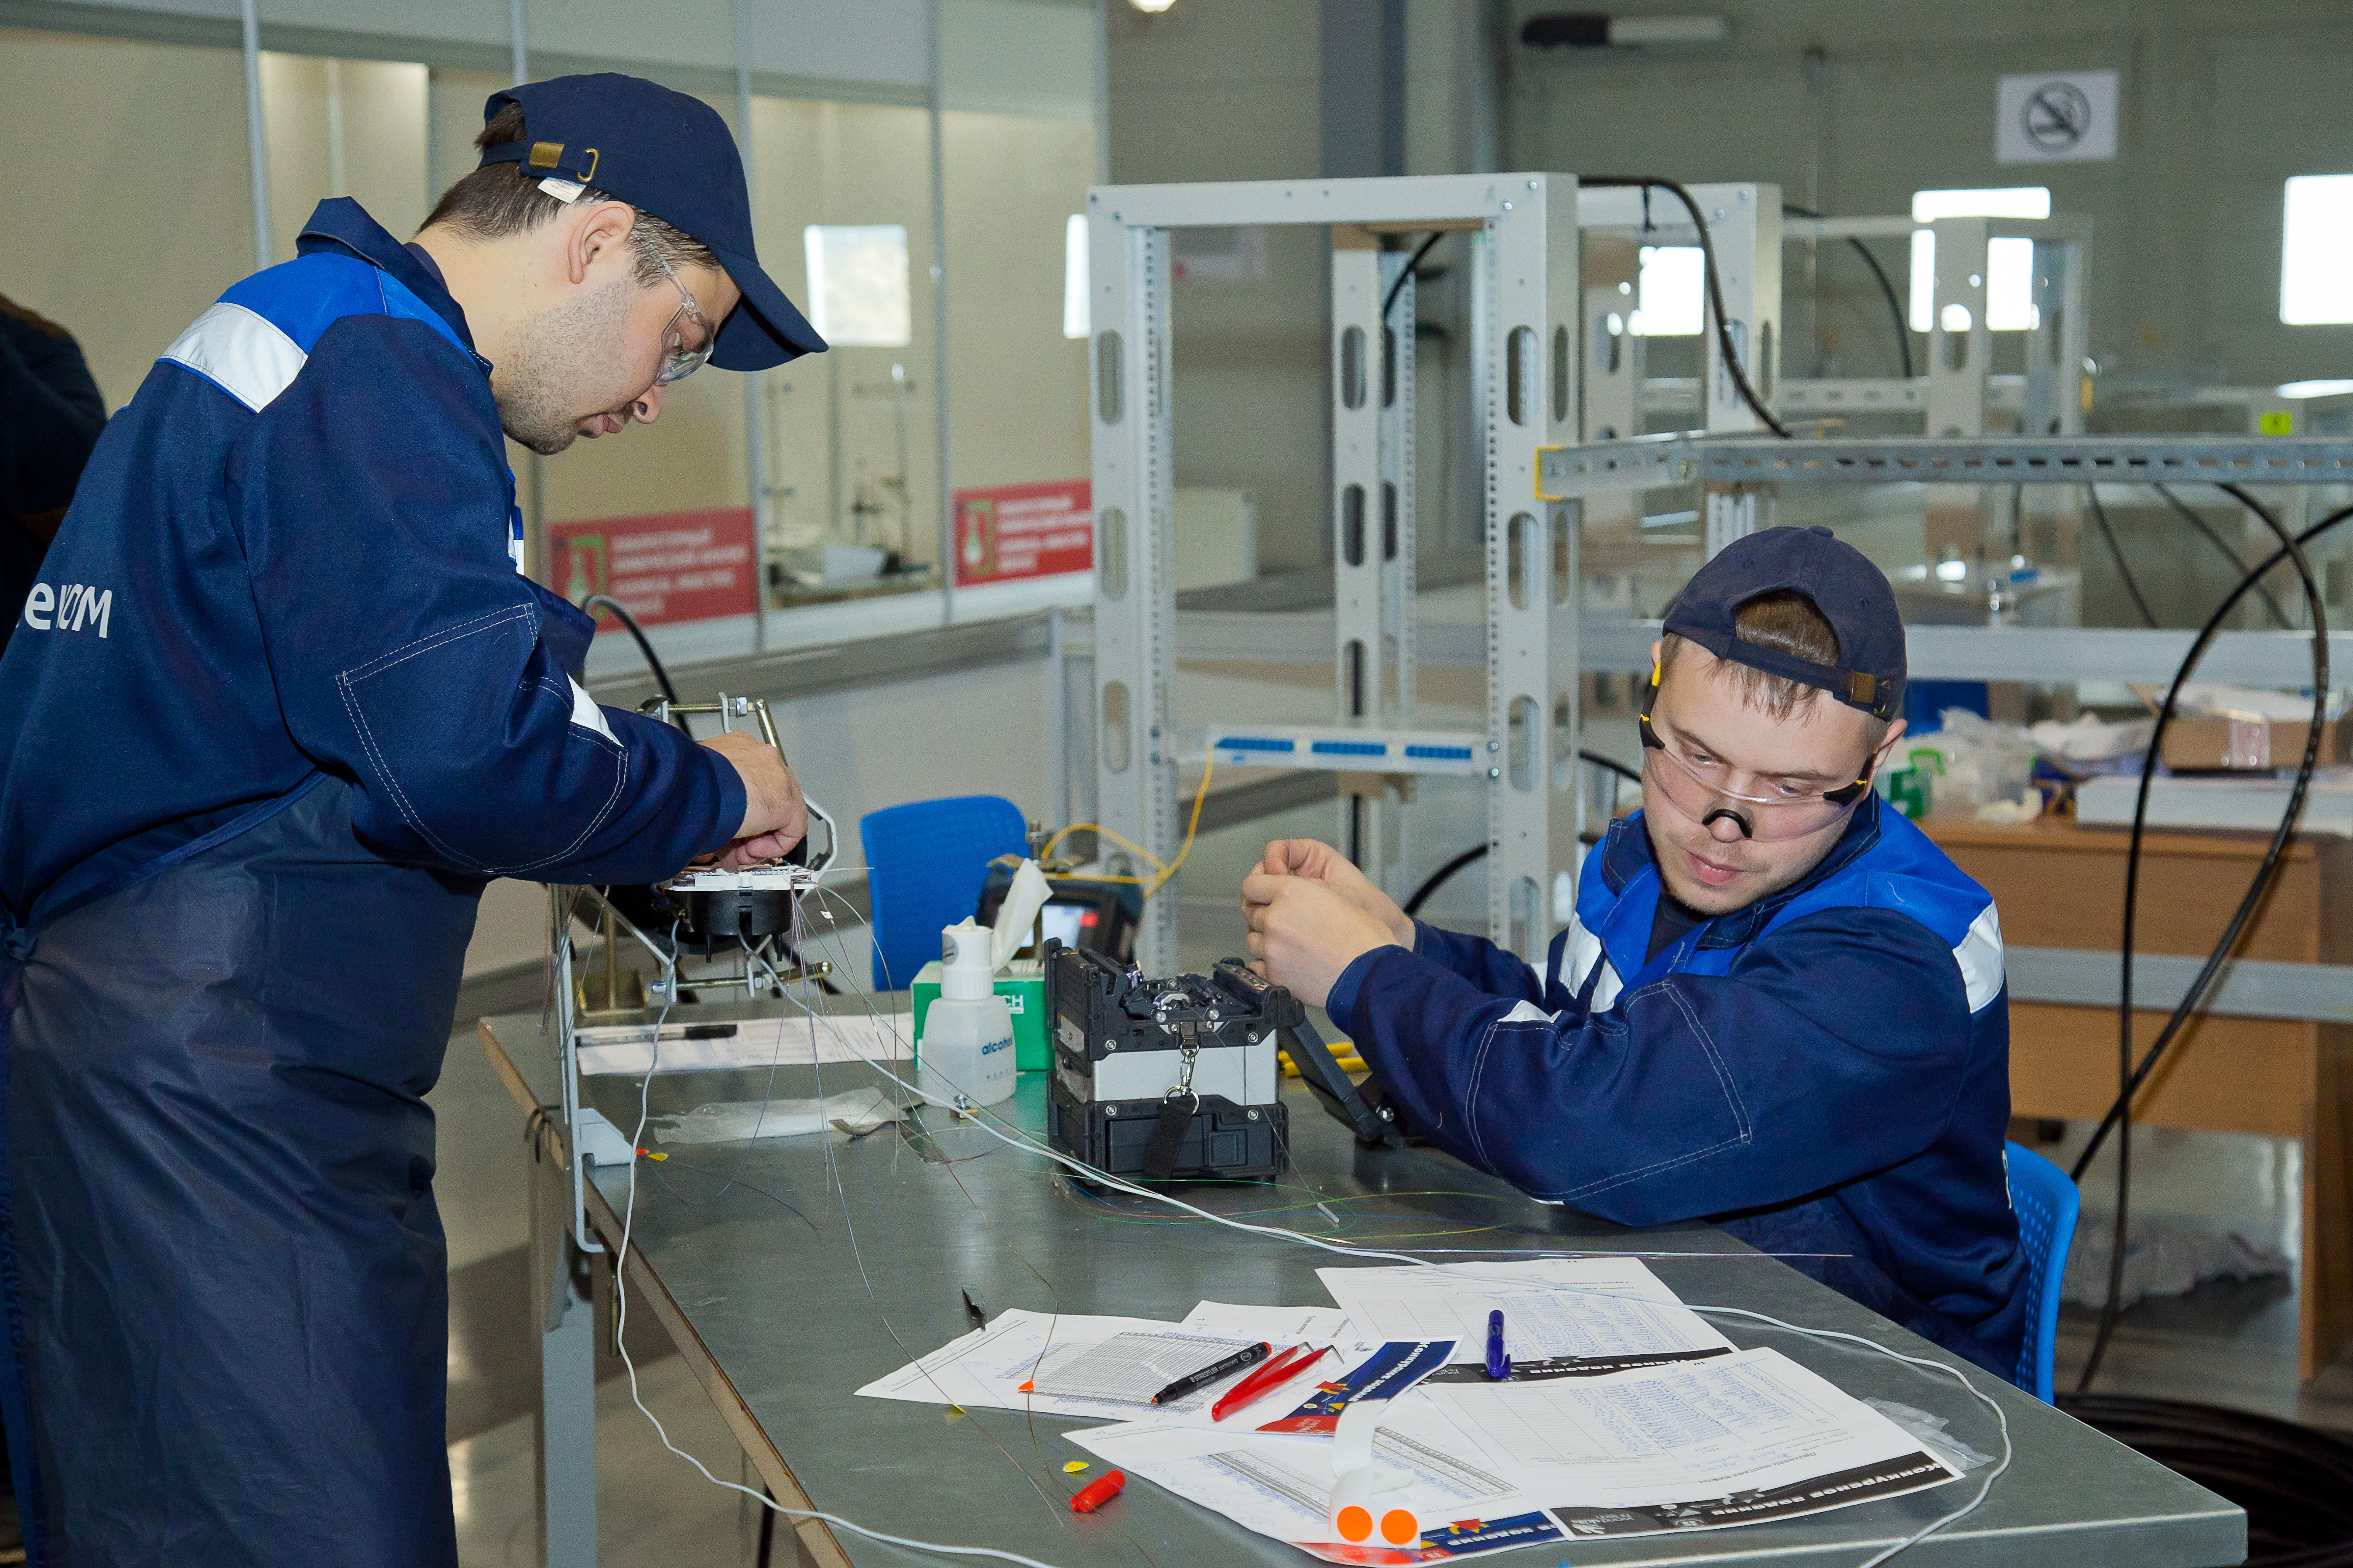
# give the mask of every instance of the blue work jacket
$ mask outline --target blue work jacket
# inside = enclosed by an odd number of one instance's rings
[[[1641,814],[1616,821],[1585,860],[1574,921],[1554,942],[1543,974],[1488,941],[1419,924],[1414,951],[1385,946],[1357,958],[1332,988],[1328,1006],[1410,1122],[1438,1145],[1542,1198],[1633,1226],[1704,1218],[2006,1379],[2014,1372],[2030,1305],[2003,1160],[2009,1108],[2007,1001],[1994,903],[1910,822],[1867,796],[1822,864],[1794,886],[1696,927],[1652,958],[1647,953],[1662,883]]]
[[[33,931],[69,907],[246,832],[328,774],[351,784],[353,828],[389,860],[484,879],[649,881],[725,843],[743,820],[745,793],[732,765],[672,728],[592,702],[578,680],[594,623],[521,574],[513,488],[486,361],[475,353],[462,310],[417,258],[349,199],[321,204],[290,261],[239,281],[171,345],[104,432],[0,663],[0,921]]]

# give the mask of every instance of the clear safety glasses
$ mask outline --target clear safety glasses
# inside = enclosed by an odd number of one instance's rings
[[[1787,840],[1807,837],[1840,824],[1869,790],[1872,759],[1866,757],[1862,778],[1828,791],[1797,791],[1765,784],[1766,794],[1746,794],[1730,787],[1735,781],[1750,784],[1749,778],[1670,730],[1663,736],[1653,724],[1651,710],[1656,690],[1656,677],[1646,689],[1640,716],[1645,778],[1655,784],[1671,805],[1696,825],[1711,827],[1719,817],[1734,821],[1744,837],[1754,841]]]
[[[668,385],[683,379],[707,363],[715,346],[716,331],[702,316],[692,295],[674,273],[666,258],[657,258],[663,273],[680,291],[682,301],[666,327],[662,341],[662,363],[656,379],[656,385]]]

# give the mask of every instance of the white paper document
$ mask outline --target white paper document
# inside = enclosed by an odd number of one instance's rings
[[[1490,1312],[1499,1310],[1504,1314],[1504,1346],[1515,1379],[1585,1375],[1729,1353],[1730,1342],[1678,1300],[1639,1258],[1542,1258],[1522,1262],[1366,1268],[1326,1268],[1317,1273],[1359,1334],[1393,1339],[1454,1338],[1456,1362],[1477,1368],[1484,1361]],[[1441,1382],[1461,1375],[1461,1365],[1439,1375]]]
[[[1487,1461],[1577,1537],[1632,1535],[1723,1527],[1804,1515],[1939,1486],[1960,1475],[1891,1421],[1773,1350],[1753,1350],[1716,1358],[1607,1374],[1535,1382],[1425,1384],[1417,1396],[1439,1407],[1487,1456]]]
[[[1014,1309],[915,1362],[856,1391],[860,1395],[978,1408],[1003,1408],[1104,1421],[1125,1421],[1151,1412],[1179,1420],[1201,1415],[1241,1377],[1226,1378],[1161,1409],[1149,1405],[1150,1394],[1187,1369],[1181,1366],[1145,1389],[1142,1383],[1158,1375],[1159,1359],[1198,1345],[1205,1352],[1191,1361],[1196,1365],[1249,1343],[1270,1342],[1279,1349],[1342,1330],[1343,1315],[1332,1309],[1263,1308],[1203,1301],[1180,1323],[1119,1317],[1057,1315]],[[1288,1380],[1278,1392],[1296,1399],[1303,1384]],[[1339,1363],[1326,1357],[1323,1368],[1335,1371]]]
[[[765,1068],[774,1066],[832,1065],[863,1060],[881,1061],[907,1060],[912,1056],[913,1019],[905,1015],[846,1014],[828,1016],[797,1015],[737,1022],[733,1034],[713,1038],[681,1038],[676,1025],[662,1029],[657,1070],[660,1072]],[[577,1032],[579,1070],[584,1075],[641,1074],[657,1066],[651,1028],[640,1026],[581,1027]]]
[[[1390,1479],[1407,1479],[1406,1499],[1424,1522],[1419,1546],[1350,1545],[1332,1538],[1327,1504],[1335,1481],[1333,1440],[1324,1436],[1268,1436],[1246,1429],[1240,1418],[1213,1426],[1155,1418],[1072,1432],[1069,1438],[1134,1478],[1147,1479],[1259,1532],[1328,1561],[1351,1563],[1431,1562],[1566,1540],[1565,1531],[1519,1490],[1515,1482],[1429,1404],[1410,1398],[1398,1401],[1374,1437],[1375,1460]]]

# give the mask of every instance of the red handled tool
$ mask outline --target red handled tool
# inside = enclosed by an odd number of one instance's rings
[[[1255,1401],[1271,1389],[1289,1380],[1330,1352],[1330,1346],[1312,1350],[1303,1345],[1292,1350],[1245,1379],[1216,1402],[1211,1410],[1212,1421],[1219,1420]]]

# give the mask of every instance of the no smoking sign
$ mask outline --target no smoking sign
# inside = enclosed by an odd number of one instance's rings
[[[2118,71],[2108,69],[2011,74],[1999,78],[1996,119],[1996,157],[1999,163],[2107,161],[2116,157],[2119,98]]]

